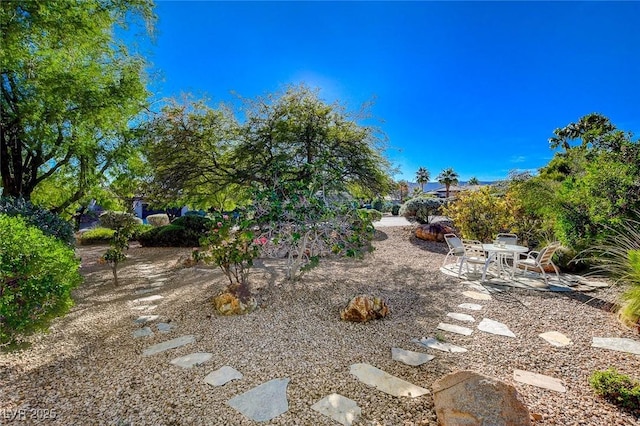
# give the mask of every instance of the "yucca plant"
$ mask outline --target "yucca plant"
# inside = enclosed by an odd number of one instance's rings
[[[623,220],[620,226],[616,228],[609,228],[609,235],[605,237],[602,243],[582,252],[579,260],[585,260],[594,264],[592,274],[604,274],[610,276],[620,283],[628,287],[622,295],[620,302],[619,318],[625,324],[636,327],[640,326],[640,221],[628,218]],[[636,216],[640,217],[640,213],[636,212]]]

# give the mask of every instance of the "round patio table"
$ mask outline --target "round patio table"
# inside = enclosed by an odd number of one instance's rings
[[[503,262],[500,261],[498,266],[501,271],[507,272],[511,279],[514,279],[517,267],[515,261],[519,256],[520,253],[526,253],[529,251],[529,247],[524,246],[508,244],[501,245],[490,243],[492,244],[482,244],[482,247],[489,255],[483,271],[483,275],[482,279],[484,282],[486,275],[486,271],[493,258],[497,259],[501,256],[507,254],[512,254],[514,260],[511,272],[508,271],[503,268]]]

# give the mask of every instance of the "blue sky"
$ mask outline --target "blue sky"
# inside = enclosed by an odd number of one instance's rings
[[[640,2],[220,2],[158,1],[156,11],[158,18],[155,42],[146,53],[151,64],[152,88],[158,98],[190,93],[211,98],[211,106],[235,99],[232,91],[249,98],[277,91],[289,84],[303,83],[320,89],[320,96],[328,101],[339,100],[355,111],[363,103],[376,98],[371,110],[389,139],[387,157],[402,170],[394,178],[414,181],[417,167],[427,167],[433,180],[442,169],[452,166],[464,181],[473,176],[485,181],[503,179],[510,170],[534,170],[546,164],[553,155],[547,142],[555,128],[562,127],[593,111],[607,115],[619,128],[640,134]]]

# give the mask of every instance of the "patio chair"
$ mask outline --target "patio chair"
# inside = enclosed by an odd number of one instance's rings
[[[443,266],[445,266],[450,256],[456,256],[456,265],[464,254],[464,246],[461,239],[455,234],[450,233],[444,235],[445,242],[446,242],[449,248],[449,251],[446,256],[443,262]]]
[[[473,265],[474,269],[474,274],[477,274],[477,267],[482,264],[483,270],[483,281],[486,271],[488,259],[480,241],[474,240],[462,240],[464,249],[464,253],[460,260],[460,266],[458,275],[461,279],[463,266],[466,262],[467,267],[467,271],[469,274],[469,265]]]
[[[509,245],[516,245],[518,240],[518,235],[511,233],[498,233],[494,241],[498,243],[501,243]],[[513,254],[509,253],[501,253],[499,256],[499,261],[504,265],[508,265],[507,261],[513,261]]]
[[[548,286],[548,277],[545,271],[545,267],[552,266],[554,270],[558,280],[560,280],[559,271],[555,264],[553,263],[552,258],[554,254],[562,245],[558,242],[553,242],[548,245],[539,251],[532,251],[526,254],[526,258],[520,258],[515,260],[517,269],[521,269],[525,272],[530,271],[536,272],[542,274],[544,281]]]

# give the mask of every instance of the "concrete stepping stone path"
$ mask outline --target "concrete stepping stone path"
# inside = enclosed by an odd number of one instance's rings
[[[463,303],[457,306],[464,309],[465,309],[477,311],[481,310],[483,307],[482,305],[470,303]]]
[[[146,324],[147,322],[151,322],[157,320],[159,317],[159,315],[143,315],[139,317],[134,321],[137,324]]]
[[[560,380],[549,376],[544,375],[516,369],[513,374],[514,380],[519,382],[546,389],[562,393],[566,393],[566,389]]]
[[[439,323],[437,327],[437,329],[445,331],[463,335],[467,336],[471,335],[473,331],[469,328],[457,325],[446,323]]]
[[[350,373],[355,376],[358,380],[367,385],[374,387],[379,390],[392,396],[398,397],[405,396],[415,398],[430,392],[426,389],[415,385],[402,379],[391,375],[369,364],[363,363],[357,363],[350,366]]]
[[[349,426],[361,416],[361,409],[356,402],[337,393],[333,393],[323,398],[311,406],[312,409],[330,418],[344,426]]]
[[[224,366],[210,373],[204,378],[205,383],[209,384],[213,386],[222,386],[230,381],[242,379],[243,377],[242,373],[229,366]]]
[[[151,302],[159,300],[164,299],[164,297],[160,295],[152,295],[154,296],[149,296],[133,300],[133,303],[144,303]]]
[[[175,328],[177,327],[173,324],[161,322],[156,325],[158,331],[162,333],[168,333]]]
[[[163,352],[167,350],[173,349],[184,346],[191,343],[195,343],[195,336],[191,335],[185,335],[174,339],[160,343],[154,345],[149,347],[143,351],[143,356],[149,356],[157,354]]]
[[[417,352],[405,350],[398,348],[394,347],[390,350],[392,350],[392,359],[396,361],[402,362],[408,365],[413,366],[418,366],[423,364],[435,358],[435,356],[433,355]]]
[[[158,306],[156,305],[141,305],[139,306],[135,306],[131,308],[131,309],[139,311],[149,311],[153,310]]]
[[[449,312],[451,313],[447,313],[447,317],[449,317],[455,319],[459,321],[468,322],[475,322],[475,320],[473,316],[467,314],[459,313],[453,313]]]
[[[176,358],[170,361],[171,364],[187,369],[197,365],[203,364],[211,359],[213,355],[212,353],[197,352],[191,354]]]
[[[446,352],[455,353],[462,353],[467,352],[467,349],[465,348],[448,343],[438,341],[437,339],[432,337],[427,338],[423,338],[419,339],[412,339],[412,342],[416,343],[424,347],[435,349]]]
[[[562,347],[574,344],[573,341],[563,334],[559,332],[555,331],[551,331],[539,334],[539,336],[550,344],[557,347]]]
[[[233,398],[227,402],[230,406],[253,421],[262,422],[268,421],[288,411],[288,402],[286,392],[289,378],[279,378],[264,383],[248,391]]]
[[[136,338],[145,337],[154,335],[153,331],[148,327],[144,327],[133,332],[133,337]]]
[[[468,290],[470,291],[465,291],[461,294],[472,299],[479,300],[491,300],[492,298],[489,294],[481,293],[476,291]]]
[[[628,338],[613,338],[593,337],[592,347],[602,348],[617,351],[640,355],[640,341],[633,340]]]
[[[504,324],[487,318],[483,318],[483,320],[479,323],[478,328],[480,330],[488,333],[510,337],[516,337],[514,333]]]

